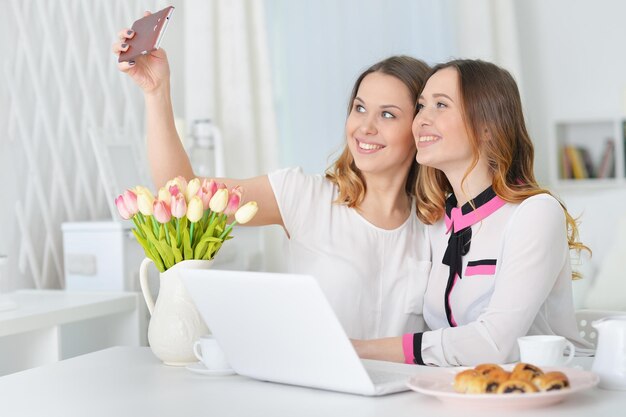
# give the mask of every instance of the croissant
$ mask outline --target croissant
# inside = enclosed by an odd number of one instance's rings
[[[504,382],[499,385],[497,392],[499,394],[526,393],[538,392],[538,390],[532,383],[527,381],[510,379],[510,380]]]
[[[496,393],[500,394],[544,392],[569,388],[570,384],[566,375],[561,372],[552,372],[544,373],[539,367],[526,363],[518,363],[510,373],[497,364],[481,364],[472,369],[467,369],[458,373],[454,380],[454,388],[456,392],[469,394],[486,393]]]
[[[531,382],[534,378],[543,374],[543,371],[539,368],[533,365],[526,363],[518,363],[514,368],[511,374],[511,379],[521,380],[524,381]]]
[[[549,372],[545,374],[535,377],[532,382],[540,391],[544,392],[557,390],[561,390],[569,387],[569,381],[566,375],[561,372]]]
[[[455,376],[454,383],[454,388],[456,392],[463,393],[467,393],[470,387],[470,384],[474,384],[472,381],[479,378],[484,379],[478,372],[473,369],[467,369],[467,370],[460,372]]]

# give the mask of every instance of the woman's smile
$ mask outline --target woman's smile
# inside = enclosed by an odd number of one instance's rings
[[[385,148],[385,146],[383,145],[372,142],[368,142],[357,138],[355,138],[355,140],[357,144],[357,151],[362,154],[370,154],[375,153]]]
[[[427,134],[423,134],[425,135],[420,134],[418,138],[417,144],[418,148],[420,148],[430,146],[439,141],[442,140],[442,137],[437,135]]]

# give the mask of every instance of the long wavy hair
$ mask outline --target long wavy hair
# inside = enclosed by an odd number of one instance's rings
[[[413,102],[417,104],[417,99],[430,70],[429,66],[422,61],[408,56],[392,56],[371,66],[359,76],[354,85],[348,105],[348,115],[350,114],[354,100],[358,93],[359,88],[364,78],[371,73],[378,72],[395,77],[403,83],[409,89]],[[328,180],[337,185],[339,194],[335,202],[353,208],[358,208],[363,201],[366,191],[366,185],[363,175],[356,165],[353,157],[346,143],[340,155],[326,171],[325,175]],[[405,192],[412,198],[415,194],[415,187],[419,168],[415,160],[410,167],[405,185]]]
[[[509,72],[491,63],[478,60],[454,60],[434,67],[428,77],[445,68],[454,68],[458,75],[463,117],[473,153],[473,159],[464,176],[463,182],[477,164],[480,156],[486,159],[493,178],[492,185],[495,193],[504,200],[511,203],[519,203],[531,196],[539,194],[552,194],[537,183],[534,173],[534,148],[526,128],[519,91],[515,81]],[[419,170],[416,191],[418,218],[425,223],[431,224],[442,218],[445,210],[445,200],[453,190],[444,173],[434,168],[423,166]],[[568,243],[570,248],[578,253],[582,250],[592,251],[579,241],[577,221],[571,216],[562,202],[557,198],[565,213]],[[579,274],[575,272],[573,278],[578,278]]]

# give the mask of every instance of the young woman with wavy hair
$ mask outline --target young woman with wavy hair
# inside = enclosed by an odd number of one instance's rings
[[[581,349],[590,347],[578,334],[572,301],[570,250],[589,250],[578,240],[576,223],[561,203],[536,182],[533,171],[533,146],[526,129],[517,85],[509,73],[493,64],[476,60],[456,60],[434,67],[419,98],[413,131],[417,147],[417,161],[421,164],[417,185],[418,216],[426,224],[433,261],[424,301],[424,317],[430,331],[406,334],[401,337],[353,342],[361,357],[440,366],[473,365],[484,362],[504,363],[518,360],[517,338],[529,334],[552,334],[564,336]]]
[[[394,56],[376,63],[360,75],[355,84],[350,99],[345,129],[346,144],[342,154],[324,175],[306,175],[299,168],[283,170],[245,180],[219,179],[229,187],[240,184],[245,190],[244,198],[257,201],[259,210],[250,225],[281,225],[289,238],[288,264],[290,272],[303,273],[315,276],[342,324],[350,337],[370,338],[402,334],[421,322],[423,295],[427,277],[420,258],[426,251],[424,226],[416,216],[414,193],[417,172],[416,149],[411,130],[418,94],[430,68],[421,61],[407,56]],[[195,176],[175,129],[169,89],[169,66],[165,52],[160,49],[129,63],[119,63],[119,69],[129,75],[143,90],[146,105],[148,153],[153,179],[158,187],[179,174],[188,179]],[[128,47],[126,40],[134,35],[126,29],[119,32],[120,40],[112,46],[116,55]]]

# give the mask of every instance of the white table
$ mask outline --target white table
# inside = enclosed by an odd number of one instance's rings
[[[18,308],[0,312],[0,376],[14,372],[51,363],[63,359],[117,345],[139,346],[146,345],[145,326],[146,320],[142,313],[140,295],[133,292],[106,293],[102,292],[73,292],[58,290],[21,290],[4,296],[14,300]]]
[[[66,417],[81,416],[151,417],[166,416],[289,416],[313,416],[317,417],[348,416],[436,417],[441,416],[522,416],[581,417],[620,416],[626,409],[626,392],[592,389],[571,397],[561,404],[546,408],[518,411],[482,411],[445,406],[437,400],[414,392],[409,392],[374,398],[257,381],[239,376],[211,377],[195,374],[185,369],[163,366],[152,354],[149,348],[116,347],[0,378],[0,415],[13,417],[30,416]],[[409,365],[392,365],[404,368]],[[426,373],[430,370],[419,367]]]

